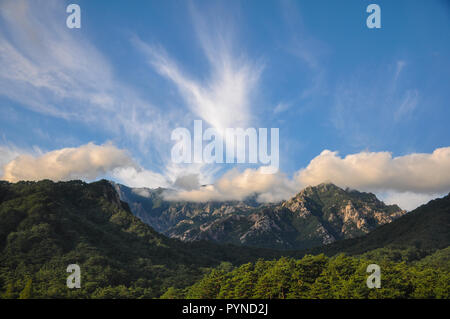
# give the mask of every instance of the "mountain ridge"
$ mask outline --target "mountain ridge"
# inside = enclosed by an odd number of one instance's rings
[[[325,183],[312,187],[307,187],[288,200],[277,203],[257,204],[255,197],[242,201],[214,201],[202,203],[183,201],[166,201],[163,196],[165,190],[160,188],[152,190],[143,188],[135,189],[111,182],[124,201],[128,202],[133,213],[156,230],[170,237],[186,241],[207,240],[215,242],[278,249],[304,249],[331,243],[341,239],[351,238],[363,235],[383,224],[387,223],[407,213],[396,205],[386,205],[377,199],[375,195],[354,190],[344,190],[331,183]]]
[[[46,180],[37,182],[0,183],[0,295],[9,298],[16,298],[25,287],[32,287],[32,297],[58,298],[152,298],[160,296],[171,287],[179,289],[192,285],[211,267],[228,267],[227,264],[240,265],[261,259],[270,260],[284,256],[300,258],[308,254],[326,254],[332,256],[341,253],[356,255],[367,252],[375,256],[392,256],[401,253],[391,249],[402,246],[402,253],[407,255],[407,261],[420,260],[424,264],[445,266],[449,250],[434,251],[449,246],[450,195],[433,201],[361,237],[341,241],[310,250],[282,251],[211,243],[207,241],[183,242],[160,234],[132,214],[127,204],[121,201],[112,185],[104,180],[88,184],[80,181],[60,182],[56,183]],[[66,266],[75,262],[82,270],[82,288],[73,290],[66,288]]]
[[[323,247],[310,249],[308,252],[313,254],[323,252],[331,255],[342,252],[350,254],[362,254],[368,251],[385,247],[391,247],[401,249],[412,247],[428,251],[447,248],[450,244],[450,193],[442,198],[434,199],[392,222],[381,226],[366,235],[362,237],[343,240]]]
[[[58,182],[45,180],[37,182],[22,182],[12,183],[0,181],[0,290],[7,290],[17,297],[28,281],[32,279],[36,295],[52,298],[78,298],[88,296],[97,298],[120,297],[132,298],[137,296],[151,298],[157,297],[170,286],[181,286],[191,283],[201,276],[205,268],[217,265],[225,261],[237,264],[260,258],[278,258],[283,254],[275,251],[213,244],[209,242],[184,243],[176,239],[169,238],[159,233],[132,214],[127,203],[121,201],[117,193],[110,183],[105,180],[89,183],[80,181]],[[78,264],[82,272],[82,289],[69,290],[65,285],[67,276],[66,269],[69,264]]]

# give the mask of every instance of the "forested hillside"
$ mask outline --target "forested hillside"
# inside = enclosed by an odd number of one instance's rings
[[[327,246],[315,248],[309,251],[311,253],[317,253],[324,252],[329,255],[333,255],[341,252],[345,252],[349,254],[361,254],[376,249],[390,247],[390,248],[407,249],[419,251],[423,251],[429,253],[435,250],[445,248],[450,245],[450,194],[442,198],[435,199],[426,204],[419,207],[391,223],[381,226],[368,234],[364,236],[357,238],[340,241]]]
[[[201,280],[192,286],[183,290],[171,288],[161,297],[166,298],[258,298],[264,299],[283,298],[340,298],[450,298],[450,271],[432,266],[406,264],[389,261],[378,261],[341,255],[331,258],[321,255],[314,256],[308,255],[299,260],[288,258],[283,258],[273,261],[260,260],[255,263],[248,263],[236,268],[226,264],[214,269]],[[366,271],[368,265],[377,262],[381,269],[381,287],[377,289],[369,289],[365,283],[369,275]]]
[[[136,298],[141,297],[157,297],[170,286],[184,287],[191,284],[203,274],[205,267],[212,267],[223,261],[229,261],[237,264],[264,257],[271,258],[282,256],[279,252],[260,249],[251,249],[213,245],[207,242],[185,243],[161,235],[132,215],[126,203],[120,201],[117,194],[108,181],[101,181],[89,184],[79,181],[54,183],[47,180],[39,182],[0,183],[0,292],[6,297],[18,298],[23,290],[32,290],[31,297],[48,297],[53,298],[76,297],[91,297],[95,298],[112,297]],[[67,289],[66,284],[66,269],[69,264],[77,264],[81,267],[82,281],[81,289]]]
[[[389,224],[380,227],[367,235],[355,239],[345,240],[307,251],[316,255],[306,255],[301,259],[283,258],[271,261],[260,260],[255,263],[250,263],[237,267],[225,264],[212,270],[194,285],[185,289],[170,288],[162,297],[167,298],[333,298],[450,298],[450,194],[442,198],[433,200]],[[381,289],[368,289],[365,282],[367,278],[366,267],[374,262],[381,267]]]
[[[62,182],[56,183],[45,180],[38,182],[0,183],[0,297],[5,298],[115,298],[208,297],[314,298],[417,297],[448,297],[449,281],[449,238],[448,234],[449,196],[434,201],[360,238],[331,244],[312,251],[285,251],[216,244],[203,241],[187,243],[161,235],[133,215],[109,182],[104,180],[88,184],[80,181]],[[382,268],[386,286],[380,290],[368,291],[364,281],[366,277],[365,268],[369,262],[378,262]],[[68,264],[78,264],[81,269],[81,289],[66,288],[67,268]],[[337,255],[343,251],[354,256],[325,257]],[[317,256],[304,256],[312,252]]]

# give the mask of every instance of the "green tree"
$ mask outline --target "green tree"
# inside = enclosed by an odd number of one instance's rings
[[[7,286],[5,293],[2,294],[2,298],[5,299],[15,299],[14,288],[14,287],[13,283],[9,283]]]
[[[19,299],[30,299],[32,296],[32,278],[28,279],[23,290],[22,291],[19,296]]]
[[[169,287],[167,291],[159,298],[164,299],[182,299],[184,296],[182,291],[173,287]]]

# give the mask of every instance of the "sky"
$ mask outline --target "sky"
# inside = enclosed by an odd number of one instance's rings
[[[396,203],[407,210],[450,192],[450,107],[450,3],[446,1],[382,1],[378,0],[318,1],[56,1],[0,0],[0,178],[8,181],[49,179],[56,180],[80,179],[90,181],[105,178],[134,187],[165,187],[177,189],[175,198],[195,201],[237,199],[258,192],[260,201],[276,201],[289,198],[305,186],[326,182],[375,193],[387,203]],[[202,120],[205,126],[217,128],[279,128],[279,172],[267,175],[262,164],[175,164],[171,158],[171,132],[179,126],[193,130],[194,120]],[[381,9],[381,29],[368,29],[366,6],[375,2]],[[68,29],[66,7],[73,2],[81,7],[81,28]]]

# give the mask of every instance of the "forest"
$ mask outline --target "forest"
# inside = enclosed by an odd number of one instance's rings
[[[450,298],[450,259],[449,236],[450,196],[435,200],[387,225],[382,226],[365,236],[305,251],[285,251],[215,244],[204,241],[187,243],[161,235],[133,215],[108,181],[101,181],[88,184],[80,181],[62,182],[56,183],[46,180],[38,182],[0,183],[0,297],[9,299],[48,298]],[[368,289],[366,267],[373,262],[381,267],[381,289]],[[67,268],[71,264],[78,264],[81,270],[81,289],[70,289],[66,286]]]

